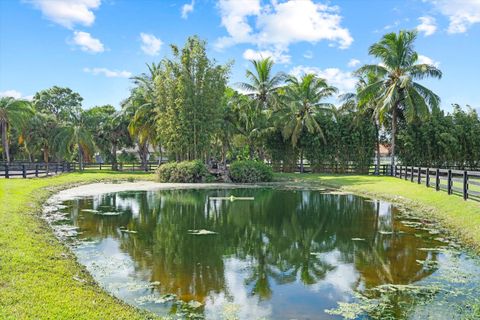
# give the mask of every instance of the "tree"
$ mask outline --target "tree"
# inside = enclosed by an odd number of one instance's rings
[[[206,53],[206,42],[195,37],[189,37],[183,49],[172,45],[173,59],[164,59],[158,71],[160,75],[155,78],[156,103],[157,125],[158,132],[163,144],[177,160],[207,159],[210,153],[210,144],[215,133],[220,126],[222,111],[222,103],[229,73],[230,65],[218,65],[215,60],[210,60]]]
[[[359,77],[356,86],[356,93],[347,93],[340,96],[340,100],[342,103],[341,109],[345,111],[350,111],[357,115],[355,118],[355,124],[359,124],[359,121],[363,121],[365,114],[373,123],[375,128],[376,144],[376,163],[375,174],[379,174],[380,166],[380,127],[382,124],[380,121],[380,116],[382,105],[379,101],[377,93],[365,94],[362,100],[359,100],[358,93],[362,91],[366,87],[371,84],[375,83],[379,81],[375,74],[371,73],[363,77]]]
[[[432,64],[418,64],[418,54],[414,49],[414,43],[417,36],[417,31],[401,31],[397,33],[389,33],[383,36],[379,42],[372,45],[369,49],[369,54],[380,59],[381,63],[374,65],[363,65],[356,73],[362,75],[373,73],[379,78],[377,82],[367,85],[359,94],[361,100],[378,94],[378,98],[381,104],[379,115],[381,121],[386,114],[391,115],[391,164],[393,170],[395,163],[395,152],[398,117],[403,113],[409,120],[428,113],[430,109],[439,105],[440,99],[437,95],[427,88],[415,81],[430,77],[441,78],[442,72]]]
[[[33,102],[35,109],[46,114],[53,113],[58,121],[72,121],[76,114],[80,112],[83,99],[78,93],[74,92],[69,88],[64,88],[56,86],[51,87],[51,88],[38,92],[34,95]]]
[[[78,153],[79,169],[83,171],[83,164],[85,159],[89,159],[92,155],[95,148],[93,138],[85,124],[85,118],[83,112],[78,113],[80,114],[75,115],[71,123],[67,123],[60,127],[56,136],[55,137],[55,144],[58,148],[59,153],[63,156],[70,155],[76,150]]]
[[[131,145],[131,141],[128,129],[129,120],[128,120],[123,112],[116,111],[114,107],[110,105],[103,106],[99,106],[86,110],[84,113],[85,122],[89,130],[92,134],[95,144],[100,151],[104,159],[112,163],[112,170],[117,170],[117,151],[119,147]]]
[[[8,135],[10,127],[15,127],[19,128],[23,126],[27,119],[34,114],[29,101],[23,100],[17,100],[11,97],[0,97],[0,130],[2,137],[2,146],[6,162],[10,163],[9,143],[9,139]]]
[[[272,74],[272,70],[274,63],[270,58],[263,58],[265,59],[251,60],[253,67],[253,71],[247,69],[246,76],[249,82],[239,83],[240,88],[248,92],[248,95],[254,99],[259,109],[264,109],[271,108],[277,105],[278,100],[277,92],[282,87],[285,77],[283,73]]]
[[[338,91],[335,87],[329,86],[325,80],[320,78],[313,74],[305,74],[299,79],[293,76],[288,77],[286,81],[285,93],[283,97],[282,108],[277,111],[284,139],[289,139],[294,147],[298,147],[298,142],[305,129],[310,133],[317,133],[324,139],[323,131],[314,116],[322,110],[332,110],[333,104],[323,102],[324,99],[332,96]],[[300,146],[300,171],[303,172],[303,148]]]

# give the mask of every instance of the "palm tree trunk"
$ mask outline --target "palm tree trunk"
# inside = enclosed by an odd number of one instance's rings
[[[78,150],[79,170],[82,171],[83,169],[83,158],[82,149],[80,145],[78,145]]]
[[[253,160],[254,158],[254,148],[252,143],[250,143],[249,150],[249,156],[250,160]]]
[[[300,149],[300,173],[303,173],[304,171],[303,155],[303,149],[304,148]]]
[[[377,120],[375,120],[375,125],[376,143],[376,175],[379,175],[380,173],[380,147],[379,130],[379,126],[377,122]]]
[[[117,145],[116,143],[112,143],[112,170],[116,171],[118,170],[117,159]]]
[[[2,124],[1,122],[2,140],[2,144],[4,151],[6,163],[10,163],[10,158],[8,141],[7,132],[7,125],[4,121]]]
[[[397,119],[397,109],[398,105],[396,103],[392,112],[391,136],[391,165],[392,175],[396,176],[395,175],[395,151],[396,139]]]

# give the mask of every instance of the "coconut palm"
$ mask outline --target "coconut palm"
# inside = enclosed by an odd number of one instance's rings
[[[54,139],[54,145],[58,146],[58,151],[61,156],[64,156],[72,154],[76,148],[78,153],[79,169],[83,170],[84,165],[83,164],[85,159],[89,159],[93,153],[95,148],[92,136],[83,122],[82,114],[75,115],[72,123],[66,123],[61,127],[59,129]]]
[[[248,95],[255,100],[257,108],[262,109],[262,110],[276,106],[278,101],[277,97],[278,89],[280,89],[286,76],[282,73],[271,74],[274,63],[270,58],[264,58],[266,59],[250,60],[254,68],[253,71],[247,69],[246,76],[249,82],[244,82],[238,84],[241,89],[246,91]]]
[[[398,117],[404,114],[408,120],[427,113],[430,109],[439,105],[440,99],[436,94],[416,81],[430,77],[441,78],[442,72],[436,67],[432,65],[418,62],[419,55],[414,49],[414,43],[417,36],[417,31],[401,31],[397,34],[391,33],[384,35],[380,41],[369,48],[369,54],[379,58],[381,62],[375,65],[363,65],[356,73],[360,75],[375,74],[379,80],[364,87],[359,93],[360,100],[368,99],[373,95],[377,95],[381,105],[378,110],[380,121],[388,114],[391,118],[391,164],[393,169],[395,164],[395,149]]]
[[[4,153],[6,162],[9,163],[10,161],[9,144],[8,134],[11,127],[22,127],[25,123],[28,118],[34,114],[34,112],[29,101],[23,100],[17,100],[11,97],[2,97],[0,100],[0,130],[2,137],[2,146]]]
[[[289,76],[286,81],[287,85],[282,100],[283,107],[279,109],[276,113],[282,127],[282,133],[285,140],[289,139],[293,147],[297,147],[298,142],[305,129],[310,133],[318,133],[324,140],[324,134],[315,116],[322,110],[331,110],[335,107],[330,103],[325,103],[323,100],[336,94],[338,90],[334,86],[329,86],[325,80],[316,76],[315,74],[305,74],[299,79],[293,76]],[[303,173],[303,148],[300,148],[300,169]]]

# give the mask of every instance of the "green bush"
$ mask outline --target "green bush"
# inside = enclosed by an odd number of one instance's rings
[[[174,162],[163,164],[158,167],[156,171],[157,179],[161,182],[184,183],[196,183],[205,182],[209,181],[210,175],[204,163],[198,160],[192,161]]]
[[[243,161],[236,161],[231,164],[229,170],[230,178],[235,182],[243,183],[266,182],[271,181],[273,177],[273,172],[272,168],[265,164],[261,162],[254,161],[248,160]]]

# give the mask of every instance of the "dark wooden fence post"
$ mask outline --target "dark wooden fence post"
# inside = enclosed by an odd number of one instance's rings
[[[411,182],[413,182],[414,176],[414,168],[415,167],[411,166],[411,174],[410,178]]]
[[[38,164],[35,164],[35,175],[37,178],[39,174],[38,169]]]
[[[465,170],[464,169],[463,176],[463,196],[464,200],[467,200],[468,198],[468,172]]]
[[[55,165],[55,174],[59,173],[58,172],[58,162],[56,162]]]
[[[405,164],[405,180],[409,179],[408,178],[408,168]]]
[[[440,189],[440,180],[439,173],[440,175],[440,171],[437,167],[436,172],[436,180],[435,187],[438,192]]]
[[[5,164],[5,178],[10,178],[9,173],[9,165],[7,164]]]
[[[448,170],[447,183],[447,192],[449,195],[452,194],[452,183],[453,185],[452,178],[452,174],[451,169]]]
[[[417,182],[419,184],[421,184],[421,180],[422,168],[420,167],[418,167],[418,171]]]
[[[399,178],[402,179],[402,170],[403,172],[401,165],[400,167],[399,174]]]
[[[102,170],[102,163],[100,163],[99,166],[100,170]]]
[[[26,168],[25,164],[22,164],[22,177],[25,178],[26,178]]]
[[[430,170],[427,166],[426,171],[426,187],[430,187]]]

